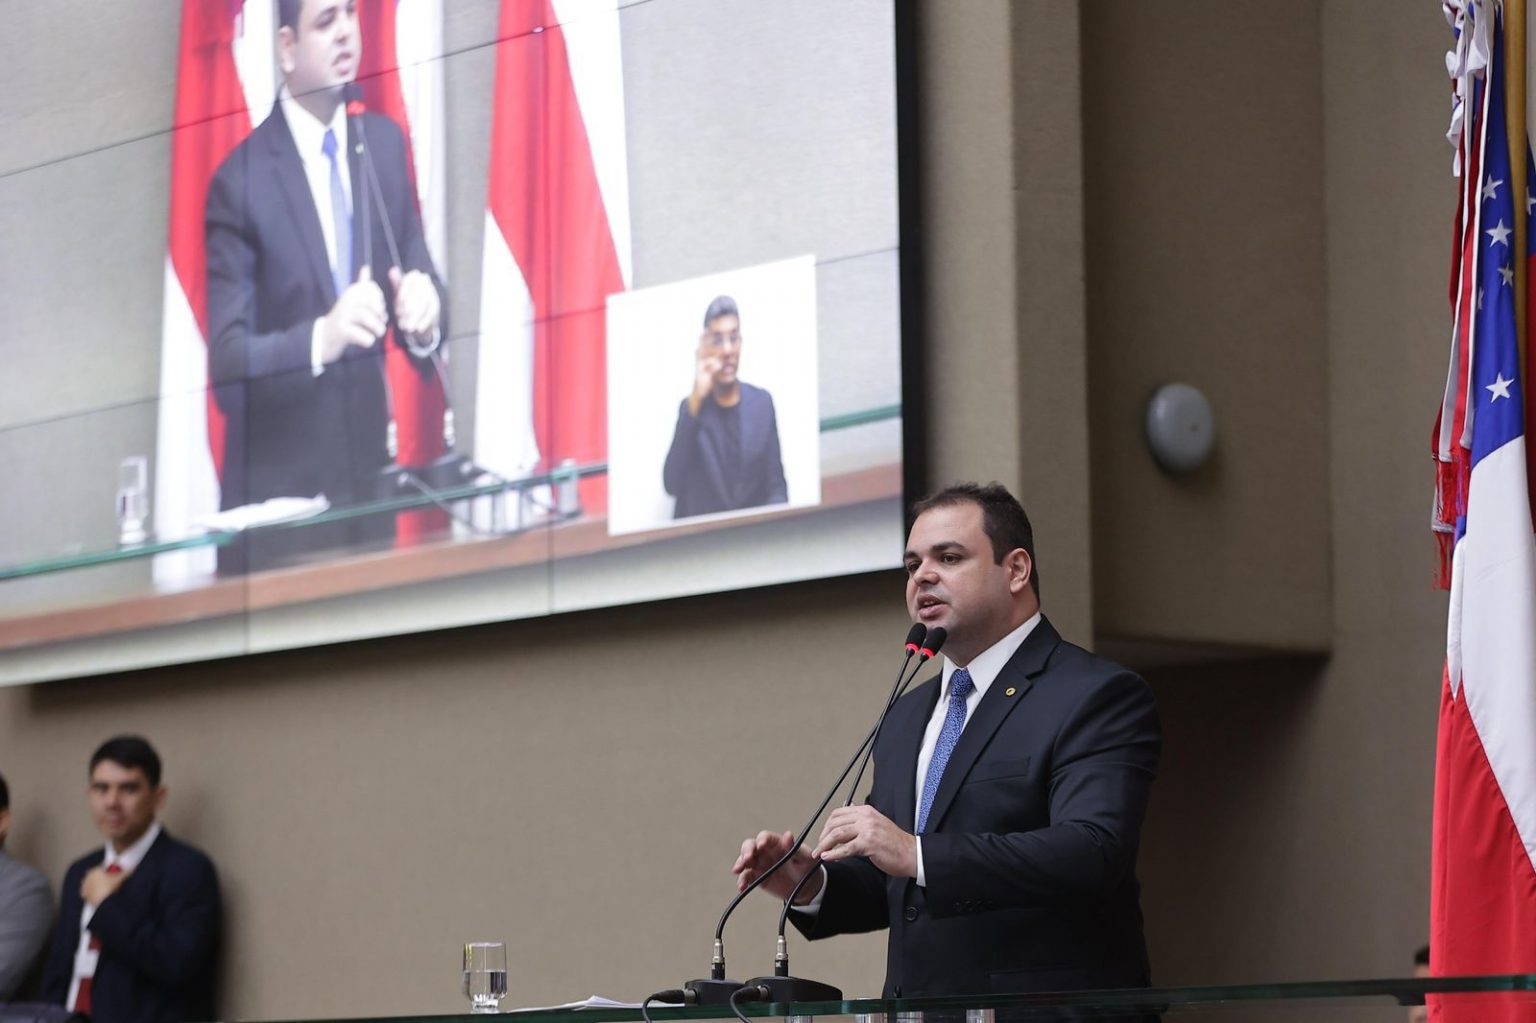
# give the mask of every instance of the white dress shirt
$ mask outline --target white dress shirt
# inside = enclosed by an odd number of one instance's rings
[[[951,678],[957,669],[965,666],[971,675],[973,688],[965,700],[967,724],[987,691],[1005,666],[1041,620],[1041,612],[1037,613],[971,660],[968,665],[958,665],[946,655],[943,666],[940,692],[920,745],[915,778],[915,806],[921,805],[926,774],[948,711]],[[927,887],[922,851],[922,839],[916,837],[917,885]],[[826,888],[825,872],[823,883],[816,897],[804,906],[794,907],[797,911],[813,913],[819,910]]]
[[[330,186],[330,159],[324,152],[324,137],[327,130],[334,132],[337,142],[336,159],[350,218],[352,206],[349,152],[350,141],[345,106],[339,102],[329,122],[322,122],[296,101],[285,83],[279,93],[285,120],[297,148],[323,236],[329,266],[337,266],[337,242]],[[325,370],[320,343],[321,320],[317,319],[312,329],[311,342],[311,367],[313,375],[318,376]],[[346,269],[350,276],[350,258]],[[354,246],[360,243],[354,238]]]
[[[64,1005],[72,1008],[75,1004],[82,978],[94,977],[100,952],[90,948],[91,934],[88,927],[96,908],[85,902],[81,912],[80,934],[74,961],[74,970],[69,990]],[[161,827],[156,821],[136,842],[121,853],[117,852],[110,841],[105,846],[105,857],[101,865],[105,869],[117,865],[125,874],[136,869],[161,833]]]
[[[965,699],[966,724],[971,719],[977,706],[1001,671],[1040,621],[1042,613],[1037,613],[975,658],[966,666],[974,687]],[[927,772],[948,711],[951,678],[959,666],[946,656],[942,672],[942,681],[939,696],[921,742],[916,769],[914,806],[921,806]],[[917,839],[917,884],[926,887],[921,835]]]

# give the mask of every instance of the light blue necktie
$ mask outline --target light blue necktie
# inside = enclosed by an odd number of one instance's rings
[[[959,668],[951,675],[949,706],[926,773],[916,824],[916,834],[925,833],[929,813],[949,759],[960,737],[966,718],[966,698],[973,688],[973,681],[967,669]]]
[[[352,261],[352,224],[337,157],[338,144],[333,130],[327,129],[325,133],[322,148],[330,163],[330,193],[335,236],[336,260],[332,268],[337,297],[341,295],[350,282]]]

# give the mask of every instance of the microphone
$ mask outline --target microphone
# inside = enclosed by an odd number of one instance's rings
[[[782,867],[803,846],[816,822],[861,758],[870,750],[889,709],[942,641],[942,635],[935,641],[925,626],[919,623],[912,625],[905,642],[903,661],[875,726],[864,739],[817,808],[790,849],[732,899],[721,915],[715,931],[710,978],[689,981],[683,988],[686,1004],[730,1004],[731,997],[744,986],[740,982],[726,979],[723,933],[726,922],[742,900]],[[801,981],[806,985],[814,985],[818,1000],[837,1000],[842,997],[839,989],[812,981]],[[918,665],[909,676],[908,669],[915,657]]]
[[[935,656],[947,639],[947,630],[942,626],[926,631],[926,638],[917,634],[919,628],[924,628],[918,623],[909,634],[908,648],[919,655],[918,664],[906,684],[910,685],[923,664]],[[900,693],[893,693],[890,698],[870,737],[844,806],[851,805],[861,784],[863,774],[873,754],[875,741],[882,727],[886,715],[893,706]],[[781,925],[780,934],[784,933]],[[802,878],[800,884],[807,880]]]
[[[905,643],[905,648],[909,655],[917,653],[927,634],[926,626],[921,623],[916,623],[910,628]]]
[[[819,858],[814,868],[801,877],[784,901],[779,917],[777,930],[774,975],[754,978],[748,981],[747,987],[755,986],[769,992],[768,1000],[779,1002],[840,1000],[841,991],[816,981],[792,977],[789,973],[789,963],[785,935],[788,915],[798,894],[812,875],[822,870]],[[921,670],[922,666],[939,652],[947,637],[947,630],[941,626],[927,631],[919,622],[909,633],[908,642],[909,658],[914,650],[920,655],[917,666],[898,691],[893,691],[862,751],[862,759],[843,806],[850,806],[857,795],[863,774],[872,756],[879,733],[888,714],[903,691]]]

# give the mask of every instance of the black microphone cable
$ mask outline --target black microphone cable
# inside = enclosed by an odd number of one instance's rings
[[[686,992],[682,989],[668,989],[653,993],[645,998],[640,1005],[640,1012],[644,1023],[654,1023],[649,1013],[650,1005],[654,1002],[665,1002],[679,1004],[686,1004]]]
[[[740,1006],[740,1000],[767,1001],[772,997],[769,987],[759,984],[750,983],[743,986],[732,994],[729,999],[729,1005],[736,1018],[743,1023],[752,1023],[751,1019],[745,1015]]]

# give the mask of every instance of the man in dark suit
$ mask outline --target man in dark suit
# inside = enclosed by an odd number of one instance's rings
[[[388,436],[392,416],[382,341],[389,327],[428,372],[428,356],[442,338],[442,293],[423,237],[401,132],[388,117],[347,109],[344,91],[356,75],[362,48],[354,0],[279,0],[278,52],[285,83],[270,115],[226,158],[211,181],[206,206],[210,374],[227,420],[221,503],[226,509],[273,498],[325,496],[333,507],[367,502],[377,497],[379,472],[392,458]],[[248,537],[251,569],[324,547],[386,546],[395,534],[392,515],[384,514],[255,534]],[[238,570],[238,559],[225,557],[221,569]]]
[[[763,887],[782,899],[807,871],[823,870],[808,881],[791,918],[809,938],[890,928],[885,995],[907,997],[1145,986],[1150,983],[1135,867],[1140,831],[1160,753],[1160,728],[1152,693],[1139,677],[1064,640],[1041,614],[1031,526],[1018,502],[999,485],[962,484],[918,503],[906,553],[908,611],[916,622],[948,629],[943,672],[896,702],[877,740],[872,791],[868,802],[831,813],[813,855],[802,850]],[[764,832],[745,842],[734,868],[743,887],[789,849],[793,835]]]
[[[738,376],[742,339],[738,307],[730,296],[718,296],[707,308],[697,353],[693,391],[681,402],[674,437],[664,465],[663,481],[666,491],[675,497],[674,519],[788,502],[773,400],[768,391],[742,382]]]
[[[221,902],[215,869],[206,854],[171,837],[155,820],[166,799],[159,758],[147,740],[125,735],[105,742],[90,759],[88,800],[97,828],[107,840],[104,847],[71,864],[63,883],[60,914],[42,983],[44,1000],[90,1016],[95,1023],[173,1023],[214,1019],[213,975],[220,929]]]

